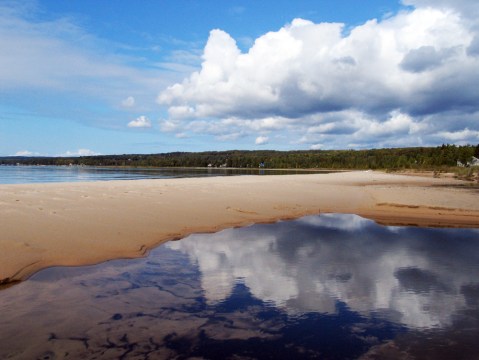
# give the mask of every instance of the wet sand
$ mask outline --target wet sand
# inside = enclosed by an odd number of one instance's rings
[[[0,185],[0,282],[5,284],[24,279],[39,269],[56,265],[75,265],[92,264],[111,259],[140,257],[155,246],[165,241],[180,238],[192,233],[217,231],[221,229],[261,222],[270,222],[321,213],[353,213],[389,225],[408,225],[462,227],[479,227],[479,191],[458,180],[355,171],[329,174],[271,176],[246,176],[178,179],[15,185]]]

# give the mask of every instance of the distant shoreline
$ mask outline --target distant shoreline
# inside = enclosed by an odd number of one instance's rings
[[[301,175],[211,177],[171,179],[67,183],[0,185],[0,282],[4,284],[24,279],[39,269],[57,265],[77,265],[92,264],[111,259],[139,257],[166,240],[176,239],[198,232],[213,232],[227,228],[323,213],[352,213],[372,219],[382,224],[399,225],[462,227],[479,227],[479,193],[475,187],[462,186],[465,182],[453,179],[401,175],[370,171],[349,171],[323,174]]]
[[[256,168],[261,167],[273,169],[312,169],[387,170],[397,170],[410,169],[439,171],[461,167],[479,165],[479,146],[466,145],[462,146],[444,145],[433,147],[390,148],[354,150],[290,150],[286,151],[274,150],[235,150],[191,152],[176,152],[149,154],[123,154],[59,157],[43,156],[0,156],[0,164],[60,165],[113,166],[181,167],[198,168],[214,167],[241,168]]]

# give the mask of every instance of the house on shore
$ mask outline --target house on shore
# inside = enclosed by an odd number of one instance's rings
[[[457,166],[462,167],[470,167],[479,166],[479,159],[473,156],[471,160],[465,164],[459,161],[457,161]]]

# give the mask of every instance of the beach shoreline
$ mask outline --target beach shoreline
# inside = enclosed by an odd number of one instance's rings
[[[181,238],[193,233],[215,232],[227,228],[244,226],[255,223],[266,223],[324,213],[351,213],[374,220],[380,224],[403,226],[479,227],[479,192],[476,188],[465,186],[465,182],[456,179],[401,175],[370,171],[353,171],[325,174],[258,176],[246,176],[68,183],[0,185],[0,284],[4,285],[25,279],[38,270],[52,266],[88,265],[119,258],[133,258],[143,256],[151,249],[166,241]]]

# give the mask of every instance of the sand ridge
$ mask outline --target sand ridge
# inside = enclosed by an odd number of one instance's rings
[[[262,176],[246,176],[70,183],[11,185],[0,185],[0,284],[24,279],[39,269],[56,265],[75,265],[92,264],[111,259],[143,256],[151,248],[165,241],[180,238],[192,233],[209,232],[261,222],[270,222],[321,213],[354,213],[386,224],[403,225],[479,227],[479,210],[478,191],[464,186],[459,180],[389,174],[370,171],[355,171],[325,174]]]

